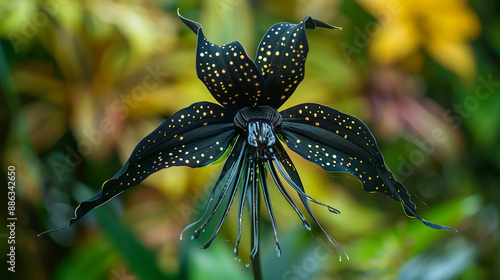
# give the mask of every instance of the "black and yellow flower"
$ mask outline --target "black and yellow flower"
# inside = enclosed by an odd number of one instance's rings
[[[278,255],[281,254],[276,221],[274,216],[266,180],[268,171],[279,190],[297,214],[307,229],[312,227],[289,194],[282,179],[296,192],[313,222],[318,225],[337,248],[342,248],[321,226],[310,208],[309,201],[326,206],[333,213],[339,211],[307,195],[294,165],[283,147],[283,143],[305,159],[314,163],[327,171],[352,173],[361,183],[366,191],[383,193],[401,203],[407,215],[418,219],[428,226],[437,229],[451,229],[426,221],[417,215],[416,207],[407,191],[394,177],[385,164],[374,137],[364,123],[358,119],[326,106],[312,103],[301,104],[278,112],[281,105],[290,97],[304,77],[308,46],[306,30],[318,27],[336,29],[335,27],[310,17],[297,24],[279,23],[271,27],[264,36],[258,47],[255,61],[251,61],[239,41],[220,46],[209,42],[204,36],[200,24],[179,15],[182,21],[197,35],[196,66],[198,76],[219,103],[199,102],[181,110],[174,114],[138,143],[128,160],[118,173],[103,184],[101,191],[78,206],[75,216],[64,229],[71,225],[90,211],[126,190],[138,184],[152,174],[164,168],[176,166],[202,167],[227,158],[220,175],[210,195],[202,218],[184,229],[183,233],[205,219],[201,226],[194,231],[193,238],[197,238],[222,205],[222,215],[212,235],[202,248],[207,248],[220,230],[239,188],[238,225],[235,251],[236,255],[242,231],[243,204],[248,203],[251,219],[253,248],[251,254],[252,259],[258,253],[260,192],[262,194],[274,231]]]

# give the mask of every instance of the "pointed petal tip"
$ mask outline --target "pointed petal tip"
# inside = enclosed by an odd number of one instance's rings
[[[327,23],[314,19],[313,19],[316,25],[316,27],[320,27],[330,29],[337,30],[341,30],[344,28],[337,26],[331,25]]]
[[[341,212],[337,209],[334,208],[330,206],[328,206],[328,210],[333,213],[336,214],[341,214]]]
[[[338,30],[342,30],[342,27],[335,26],[324,22],[313,18],[310,16],[308,16],[305,20],[306,28],[313,29],[314,29],[317,27],[325,28],[330,29]]]
[[[205,249],[209,248],[210,244],[211,246],[212,240],[210,240],[207,242],[203,245],[202,245],[201,249]]]
[[[424,219],[420,219],[425,225],[434,229],[443,230],[452,230],[456,232],[458,232],[459,231],[451,227],[439,225],[428,221]]]
[[[198,238],[199,234],[196,230],[191,236],[191,240],[193,240],[197,238]]]
[[[310,223],[306,220],[304,220],[303,223],[304,227],[309,231],[311,231],[311,227]]]
[[[180,19],[181,19],[185,18],[180,14],[180,8],[177,9],[177,14]]]
[[[350,259],[346,252],[344,250],[344,253],[348,262]],[[342,261],[342,257],[340,253],[339,255],[339,261],[341,262]]]
[[[250,254],[250,259],[253,261],[258,253],[258,248],[253,248]]]
[[[180,240],[183,240],[183,237],[185,232],[188,228],[190,226],[186,227],[181,231],[180,236]]]
[[[40,236],[55,232],[64,230],[68,228],[68,226],[65,226],[60,228],[48,230],[40,233],[36,235],[38,236],[36,237],[42,237]]]
[[[180,14],[180,8],[177,9],[177,14],[179,18],[183,21],[183,23],[187,26],[196,34],[197,34],[199,29],[201,29],[202,25],[199,23],[192,20],[188,19],[184,17]]]
[[[62,227],[57,228],[45,231],[38,234],[37,233],[37,237],[51,233],[61,231],[63,231],[67,229],[74,223],[75,219],[76,218],[71,218],[69,223],[66,225]]]

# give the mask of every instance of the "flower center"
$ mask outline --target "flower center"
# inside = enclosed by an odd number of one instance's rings
[[[258,150],[263,150],[274,145],[276,141],[275,128],[279,127],[282,122],[282,118],[278,111],[268,106],[259,106],[254,108],[246,107],[238,111],[234,119],[234,125],[246,134],[248,144],[254,147]]]
[[[262,150],[275,144],[276,138],[274,134],[274,130],[269,120],[253,120],[248,122],[247,131],[247,140],[250,145],[258,149],[258,150]]]

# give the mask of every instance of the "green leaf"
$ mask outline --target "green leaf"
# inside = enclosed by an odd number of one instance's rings
[[[134,233],[125,225],[120,221],[113,212],[111,207],[106,205],[95,210],[94,213],[100,226],[109,237],[115,246],[121,253],[126,260],[131,270],[141,279],[174,279],[163,272],[158,265],[154,252],[144,246]]]

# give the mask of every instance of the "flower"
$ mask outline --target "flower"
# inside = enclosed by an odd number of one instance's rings
[[[252,249],[250,257],[254,258],[258,252],[260,191],[262,193],[274,232],[277,255],[281,254],[276,221],[270,200],[266,175],[270,173],[277,187],[302,221],[305,227],[310,230],[311,226],[288,192],[280,178],[283,178],[300,197],[301,202],[315,224],[319,226],[334,246],[341,248],[339,244],[323,229],[310,208],[309,201],[328,207],[331,212],[339,213],[339,211],[307,195],[294,165],[285,150],[282,143],[306,159],[328,171],[349,172],[362,182],[366,191],[383,193],[402,203],[405,212],[408,216],[417,218],[429,227],[440,229],[451,228],[430,223],[419,217],[407,191],[393,176],[386,166],[373,136],[364,123],[358,119],[326,106],[312,103],[301,104],[279,112],[278,108],[289,98],[304,77],[304,67],[308,49],[306,30],[320,27],[333,29],[337,28],[308,16],[299,24],[279,23],[271,27],[260,42],[255,62],[250,59],[239,42],[219,46],[209,42],[205,37],[200,24],[179,15],[182,21],[197,35],[196,66],[198,76],[220,105],[208,102],[195,103],[175,113],[139,142],[122,168],[110,179],[103,184],[101,191],[78,206],[68,225],[55,230],[65,229],[89,212],[124,191],[138,184],[156,171],[173,166],[202,167],[220,161],[227,155],[227,159],[210,195],[202,217],[184,229],[180,235],[205,219],[203,223],[191,236],[196,239],[224,203],[222,215],[212,235],[202,248],[208,248],[219,231],[240,188],[236,245],[234,251],[237,256],[242,230],[243,209],[245,203],[249,203],[252,229]]]

